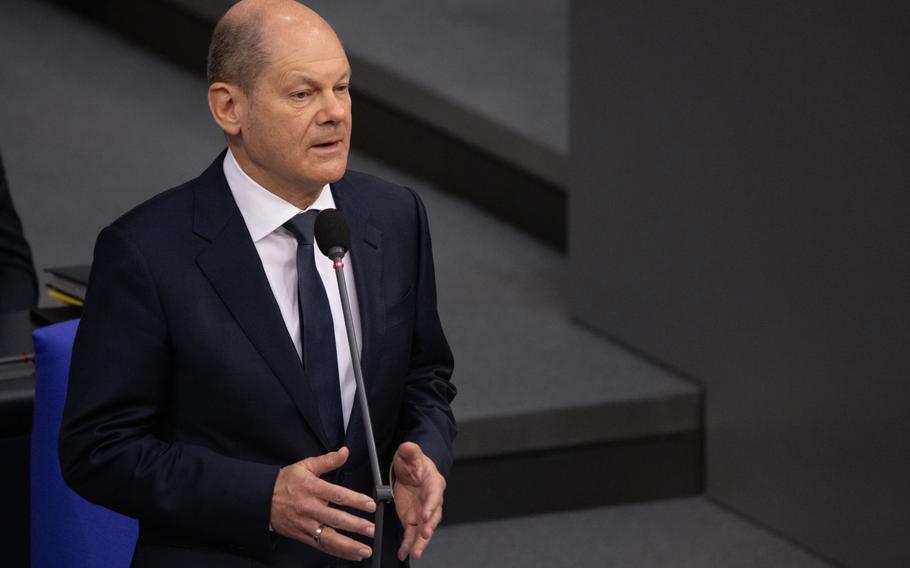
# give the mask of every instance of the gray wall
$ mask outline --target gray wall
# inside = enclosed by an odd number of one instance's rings
[[[910,10],[906,2],[718,2],[573,2],[571,17],[571,177],[570,258],[581,277],[573,291],[573,312],[579,320],[706,384],[707,390],[708,491],[718,501],[832,559],[849,566],[908,566],[910,557],[910,411],[910,119]]]

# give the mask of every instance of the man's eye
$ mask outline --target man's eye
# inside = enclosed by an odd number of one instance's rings
[[[347,93],[349,89],[349,85],[340,85],[335,88],[336,92],[341,93]]]
[[[292,98],[299,100],[304,100],[304,99],[309,97],[309,93],[307,92],[296,92],[292,94]]]

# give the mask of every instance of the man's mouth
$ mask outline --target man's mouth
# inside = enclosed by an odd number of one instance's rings
[[[334,139],[314,144],[310,147],[321,149],[331,149],[341,144],[341,138],[336,138],[338,139]]]

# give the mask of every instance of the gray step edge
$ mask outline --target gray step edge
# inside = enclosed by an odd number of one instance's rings
[[[583,407],[549,408],[527,413],[476,418],[458,422],[459,433],[455,443],[456,459],[471,459],[496,456],[512,453],[557,449],[576,446],[667,435],[700,430],[702,426],[703,394],[699,391],[658,398],[631,400],[614,400]]]

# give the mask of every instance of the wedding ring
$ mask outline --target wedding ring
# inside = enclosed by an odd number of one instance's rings
[[[313,533],[313,537],[316,543],[320,545],[320,539],[324,530],[324,529],[327,525],[325,523],[321,523]]]

